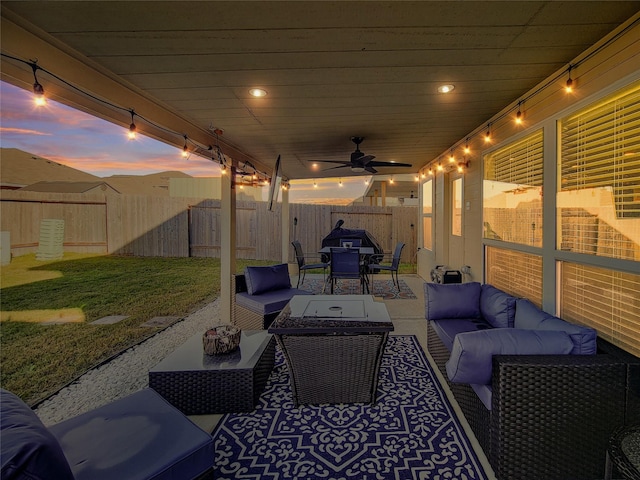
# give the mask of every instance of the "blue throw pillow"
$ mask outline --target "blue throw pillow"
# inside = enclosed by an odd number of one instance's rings
[[[571,323],[541,310],[527,299],[517,299],[516,306],[516,311],[514,324],[515,328],[520,328],[538,330],[543,330],[562,331],[567,333],[573,342],[574,347],[571,353],[582,355],[595,355],[597,351],[597,333],[595,329],[588,327]]]
[[[520,355],[569,354],[574,346],[566,332],[556,331],[547,331],[525,330],[509,328],[495,328],[493,329],[461,333],[456,335],[450,357],[446,364],[447,375],[452,382],[472,384],[491,384],[492,378],[492,356],[501,354]]]
[[[244,272],[247,288],[247,292],[251,295],[257,295],[263,293],[287,288],[291,288],[290,278],[287,264],[279,264],[270,266],[260,266],[246,267]]]
[[[483,319],[485,320],[495,328],[509,328],[514,326],[516,298],[489,284],[485,284],[481,286],[480,303],[480,309]]]
[[[480,318],[480,299],[481,285],[477,282],[459,284],[446,284],[424,283],[425,303],[425,316],[427,320],[451,319],[456,318]]]
[[[35,413],[16,395],[6,390],[0,389],[0,427],[1,431],[0,456],[0,479],[23,478],[33,480],[73,480],[73,475],[66,458],[56,438],[42,423]]]

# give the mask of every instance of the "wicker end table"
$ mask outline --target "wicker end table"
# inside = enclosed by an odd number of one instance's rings
[[[394,329],[385,305],[369,295],[315,295],[311,296],[294,296],[269,328],[269,332],[274,334],[283,353],[290,372],[294,404],[353,403],[375,403],[380,365],[388,334]]]
[[[252,411],[255,407],[273,368],[275,355],[275,339],[264,330],[242,331],[240,347],[234,352],[218,355],[208,355],[203,352],[202,332],[193,336],[149,371],[149,385],[185,415],[194,415]]]

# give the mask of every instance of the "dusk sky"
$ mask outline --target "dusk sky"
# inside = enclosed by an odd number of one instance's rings
[[[216,163],[193,154],[187,159],[182,158],[181,150],[139,134],[133,141],[127,138],[127,129],[50,100],[42,107],[34,106],[33,93],[4,82],[0,82],[1,115],[0,120],[0,143],[3,148],[16,148],[97,176],[106,177],[119,174],[130,175],[142,175],[166,171],[180,171],[195,177],[220,176],[220,169]],[[337,187],[338,179],[317,181],[317,188],[313,187],[314,180],[292,182],[290,201],[294,203],[324,203],[329,200],[357,198],[365,192],[364,176],[356,179],[343,178],[343,188]]]

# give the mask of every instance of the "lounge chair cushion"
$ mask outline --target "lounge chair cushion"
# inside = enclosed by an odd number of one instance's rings
[[[425,301],[425,315],[428,320],[464,318],[480,318],[480,301],[481,285],[477,282],[471,282],[459,284],[448,284],[424,283]]]
[[[497,328],[479,331],[461,333],[456,335],[450,357],[446,364],[447,375],[452,382],[472,384],[490,384],[492,380],[492,355],[508,354],[515,355],[538,355],[569,354],[573,348],[573,343],[567,333],[560,331],[529,330],[508,328]]]
[[[542,330],[563,331],[569,335],[573,343],[573,348],[570,354],[588,355],[592,355],[596,354],[597,348],[597,334],[596,330],[592,328],[571,323],[557,317],[541,310],[534,305],[527,299],[518,299],[516,303],[516,311],[514,323],[515,328],[524,329]]]
[[[214,448],[212,437],[193,423],[152,389],[145,389],[128,396],[50,427],[51,432],[56,436],[66,455],[76,480],[150,479],[159,480],[188,479],[195,478],[213,468]]]
[[[444,319],[431,321],[431,325],[450,353],[453,347],[453,342],[457,334],[465,332],[481,330],[492,328],[491,325],[486,322],[482,319]]]
[[[293,288],[286,288],[267,292],[256,295],[251,295],[247,292],[240,292],[236,294],[235,302],[238,305],[248,309],[256,313],[266,315],[280,311],[284,308],[294,295],[310,295],[313,293],[304,290]]]
[[[0,478],[7,480],[13,479],[46,480],[54,478],[58,480],[73,480],[73,474],[61,447],[54,435],[46,428],[33,410],[29,407],[16,395],[6,390],[0,389]]]
[[[268,266],[254,266],[246,267],[244,272],[246,281],[247,291],[250,295],[258,295],[262,293],[283,289],[287,289],[291,288],[290,278],[287,264],[280,264]]]
[[[489,284],[483,284],[481,288],[480,299],[480,309],[482,317],[495,328],[509,328],[514,326],[514,322],[516,307],[516,298],[508,294]]]

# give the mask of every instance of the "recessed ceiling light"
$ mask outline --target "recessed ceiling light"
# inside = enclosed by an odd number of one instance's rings
[[[267,95],[267,91],[263,89],[259,88],[253,88],[249,90],[249,92],[250,94],[255,97],[263,97]]]
[[[438,87],[438,92],[441,93],[448,93],[454,90],[455,86],[451,84],[445,84],[447,85],[442,85]]]

